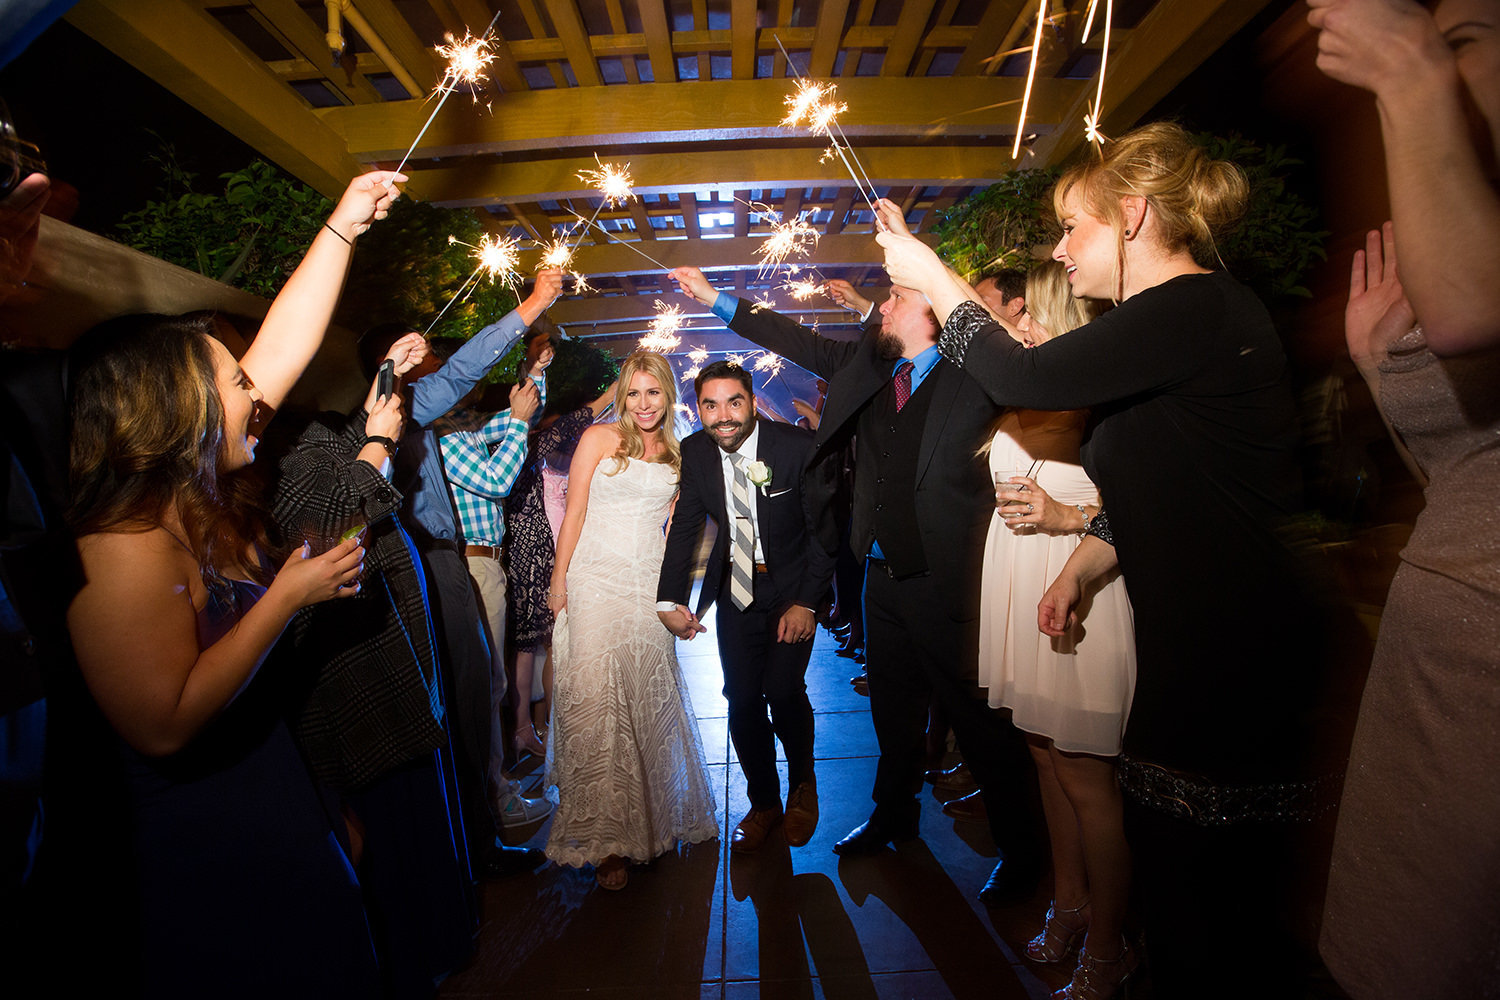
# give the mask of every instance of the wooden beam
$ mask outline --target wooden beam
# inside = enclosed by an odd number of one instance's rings
[[[740,80],[754,79],[757,50],[757,0],[731,0],[730,8],[731,28],[731,66],[733,79]]]
[[[305,102],[261,62],[232,41],[212,18],[196,5],[179,0],[162,0],[144,5],[132,0],[82,0],[65,15],[68,21],[274,162],[330,198],[339,198],[351,178],[366,169],[349,154],[340,135],[309,114]]]
[[[594,54],[590,46],[590,39],[575,0],[546,0],[546,9],[559,38],[562,42],[575,78],[580,86],[601,86],[603,82]]]
[[[907,0],[902,5],[892,40],[886,49],[880,75],[890,77],[905,77],[922,38],[922,32],[931,16],[936,0]]]
[[[675,59],[672,49],[670,24],[665,0],[636,0],[646,40],[648,54],[653,73],[654,82],[666,84],[677,82]]]
[[[710,187],[740,189],[776,187],[853,189],[854,181],[831,165],[820,162],[815,150],[795,149],[764,149],[751,156],[740,150],[706,150],[699,152],[656,153],[634,156],[630,161],[637,194],[672,194],[684,189]],[[578,171],[594,165],[593,158],[566,158],[521,162],[473,162],[435,169],[407,169],[424,197],[452,208],[587,196],[590,190],[578,177]],[[1006,145],[991,143],[982,146],[862,147],[859,158],[877,184],[920,187],[962,184],[980,187],[995,182],[1016,167]]]
[[[651,224],[649,213],[639,198],[632,198],[629,203],[630,212],[637,236],[643,240],[655,240],[654,228]]]
[[[1107,136],[1129,130],[1137,120],[1199,66],[1264,7],[1270,0],[1163,0],[1111,51],[1104,86],[1104,113],[1102,129]],[[1033,149],[1032,166],[1046,166],[1062,162],[1085,141],[1083,119],[1095,94],[1097,79],[1087,81],[1086,89],[1062,117],[1060,126],[1038,140]]]
[[[606,8],[613,34],[617,36],[625,34],[627,24],[621,4],[621,0],[606,0]],[[627,84],[635,85],[641,83],[635,59],[636,52],[618,53]],[[643,43],[645,36],[639,36]]]
[[[843,42],[844,24],[848,9],[848,0],[821,0],[817,17],[816,28],[806,75],[815,79],[832,77],[837,54]]]
[[[679,208],[683,221],[683,228],[689,240],[699,240],[701,236],[696,197],[692,191],[680,193],[679,200]]]
[[[839,190],[831,208],[831,219],[826,227],[826,232],[832,236],[841,232],[845,223],[845,218],[852,205],[856,192],[853,187],[847,187]]]
[[[965,49],[954,72],[955,77],[973,76],[983,74],[990,58],[994,55],[1018,18],[1030,16],[1037,6],[1036,0],[993,0],[987,7],[978,25],[972,29],[971,39]]]
[[[761,261],[755,252],[764,242],[763,238],[752,237],[747,239],[658,239],[644,249],[667,269],[679,266],[695,266],[708,270],[716,268],[755,268]],[[664,269],[640,256],[630,247],[611,242],[581,245],[574,256],[575,267],[585,275],[640,274],[659,275]],[[836,266],[849,265],[880,265],[884,254],[870,233],[823,236],[807,264]],[[521,253],[521,271],[533,271],[541,251],[529,248]],[[917,238],[933,246],[937,241],[931,235],[919,234]],[[608,239],[595,233],[599,240]]]
[[[438,115],[417,151],[420,157],[562,148],[594,149],[602,146],[786,138],[794,134],[776,125],[791,84],[784,80],[722,81],[529,91],[495,102],[491,114],[478,114],[464,101],[450,100]],[[840,124],[850,138],[927,135],[1010,136],[1025,82],[1019,78],[915,79],[873,77],[840,81],[840,97],[850,105]],[[432,110],[427,102],[412,100],[380,104],[318,109],[311,112],[347,139],[349,151],[360,160],[375,161],[399,158]],[[1083,81],[1050,79],[1035,85],[1029,116],[1042,130],[1093,90]]]
[[[342,68],[331,67],[332,54],[326,43],[323,32],[293,0],[253,0],[253,6],[296,53],[319,68],[321,76],[342,98],[350,103],[361,103],[384,100],[356,66],[352,81]]]
[[[378,38],[391,52],[404,70],[429,93],[435,86],[440,75],[430,47],[424,45],[411,28],[407,21],[390,0],[352,0],[352,6],[362,15]]]

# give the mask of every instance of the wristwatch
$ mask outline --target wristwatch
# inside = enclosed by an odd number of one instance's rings
[[[400,446],[389,437],[381,435],[367,435],[365,443],[378,443],[384,448],[390,457],[394,458]]]

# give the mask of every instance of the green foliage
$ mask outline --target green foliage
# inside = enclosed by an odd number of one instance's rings
[[[360,238],[339,318],[356,330],[376,323],[400,319],[423,331],[475,271],[470,249],[459,243],[478,244],[483,231],[479,217],[471,210],[447,209],[402,198],[393,205],[387,216]],[[515,291],[506,285],[482,278],[462,301],[452,303],[430,335],[467,338],[506,314],[519,303]]]
[[[1250,184],[1249,206],[1240,225],[1219,239],[1218,254],[1230,274],[1254,288],[1268,303],[1291,297],[1308,298],[1312,294],[1302,283],[1313,266],[1327,258],[1323,245],[1329,233],[1317,227],[1320,216],[1315,206],[1290,185],[1297,180],[1298,169],[1305,163],[1289,155],[1285,146],[1258,144],[1237,134],[1219,137],[1204,133],[1195,135],[1212,157],[1237,163],[1245,172]],[[1203,266],[1218,267],[1219,261],[1205,260]]]
[[[331,209],[333,204],[310,188],[286,177],[264,161],[256,160],[241,170],[219,176],[224,183],[222,194],[197,191],[198,179],[178,163],[174,149],[166,144],[150,158],[163,174],[159,198],[124,216],[119,225],[122,242],[160,258],[262,296],[272,297],[288,278]]]
[[[1322,245],[1329,233],[1318,228],[1318,209],[1293,186],[1303,162],[1289,155],[1285,146],[1261,145],[1236,134],[1227,136],[1195,135],[1213,157],[1238,163],[1250,182],[1249,206],[1242,222],[1218,241],[1218,258],[1200,261],[1205,267],[1223,267],[1269,302],[1311,295],[1302,283],[1313,266],[1327,257]],[[944,212],[934,232],[943,239],[936,251],[961,274],[972,275],[995,265],[1028,270],[1035,262],[1031,248],[1052,245],[1059,237],[1050,200],[1050,190],[1059,173],[1057,169],[1016,171]]]
[[[995,184],[972,195],[943,213],[933,232],[942,239],[936,250],[956,271],[970,278],[990,268],[1005,267],[1029,270],[1036,261],[1031,248],[1055,243],[1059,235],[1048,197],[1059,172],[1056,168],[1014,170]]]

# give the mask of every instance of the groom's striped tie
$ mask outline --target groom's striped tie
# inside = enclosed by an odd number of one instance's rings
[[[744,610],[752,603],[754,579],[754,543],[749,496],[750,485],[744,469],[744,456],[733,454],[729,456],[733,471],[731,491],[733,503],[732,517],[730,595],[732,604],[739,610]]]

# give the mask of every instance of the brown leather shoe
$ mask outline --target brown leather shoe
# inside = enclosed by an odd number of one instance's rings
[[[783,832],[789,846],[799,847],[808,843],[816,829],[819,817],[819,808],[815,782],[809,781],[797,785],[788,795],[783,825]]]
[[[943,813],[952,818],[963,821],[982,822],[987,820],[987,812],[981,792],[976,790],[964,796],[944,802],[942,809]]]
[[[732,834],[730,848],[737,853],[751,853],[757,850],[764,842],[770,831],[782,817],[781,809],[758,809],[752,808],[736,826]]]

